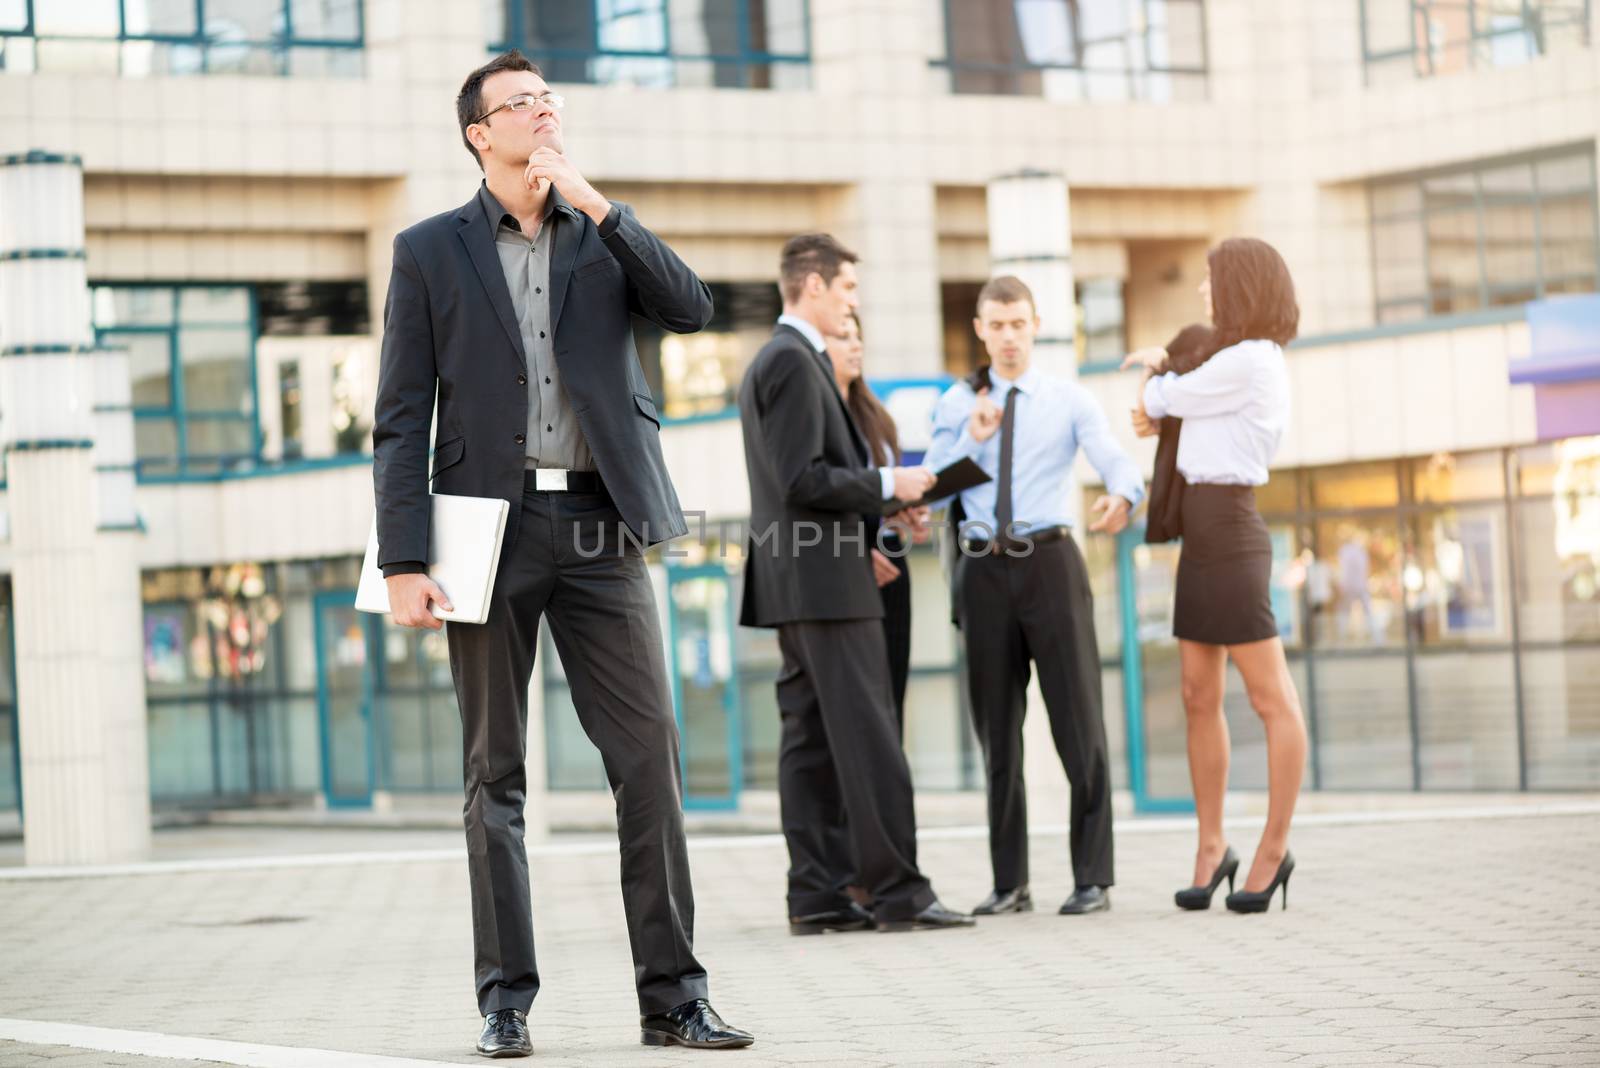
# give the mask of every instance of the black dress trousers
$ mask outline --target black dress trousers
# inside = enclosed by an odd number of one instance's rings
[[[1113,885],[1112,805],[1107,746],[1103,717],[1100,663],[1094,625],[1092,593],[1084,559],[1072,538],[1034,544],[1031,556],[957,556],[956,585],[967,653],[969,694],[976,732],[986,761],[991,857],[995,889],[1008,890],[1029,882],[1022,729],[1031,661],[1037,667],[1054,743],[1071,786],[1070,845],[1076,886]]]
[[[908,682],[911,640],[911,585],[906,548],[897,536],[885,534],[883,540],[887,555],[900,572],[900,577],[879,589],[884,609],[883,626],[888,655],[893,701],[898,729],[903,741],[905,721],[905,699]]]
[[[882,622],[877,619],[790,622],[777,627],[783,665],[775,688],[781,719],[779,767],[780,808],[790,859],[787,902],[792,917],[844,907],[850,901],[844,887],[857,882],[872,896],[875,917],[890,921],[909,919],[934,901],[934,892],[917,867],[915,820],[909,767],[900,744],[893,711]]]
[[[622,892],[641,1014],[658,1013],[707,994],[706,974],[692,950],[694,908],[681,808],[678,737],[653,589],[639,548],[620,537],[621,516],[607,494],[527,492],[522,496],[519,537],[500,566],[486,624],[446,624],[450,657],[463,725],[465,769],[465,817],[479,1008],[484,1014],[502,1009],[528,1010],[540,986],[535,959],[524,823],[527,698],[541,617],[547,617],[583,730],[600,752],[617,807]]]

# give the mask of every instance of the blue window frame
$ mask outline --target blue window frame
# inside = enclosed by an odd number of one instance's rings
[[[1063,101],[1131,100],[1161,102],[1205,98],[1208,61],[1204,0],[943,0],[945,56],[932,60],[933,67],[948,69],[950,92],[1034,96]]]
[[[362,0],[169,0],[161,5],[131,0],[0,0],[0,71],[116,72],[124,76],[181,75],[210,73],[358,77],[363,73],[364,15]]]
[[[252,286],[239,285],[169,284],[113,284],[92,286],[92,303],[97,342],[129,349],[138,474],[141,478],[208,476],[254,466],[260,453],[255,346],[258,334],[257,300]]]
[[[1589,46],[1590,0],[1361,0],[1361,25],[1365,79],[1370,86],[1476,68],[1520,65],[1547,53]]]
[[[517,47],[539,64],[548,82],[608,84],[624,83],[650,87],[706,87],[760,89],[806,89],[809,85],[810,37],[808,0],[706,0],[690,5],[671,0],[486,0],[485,11],[491,52]]]

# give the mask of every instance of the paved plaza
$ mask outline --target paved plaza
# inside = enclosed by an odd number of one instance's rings
[[[1600,805],[1556,798],[1497,809],[1308,816],[1293,839],[1299,864],[1287,910],[1251,917],[1175,911],[1170,893],[1190,872],[1192,841],[1184,821],[1119,822],[1117,886],[1109,914],[1059,918],[1054,907],[1071,890],[1065,848],[1054,830],[1032,840],[1036,913],[983,920],[973,931],[790,938],[783,922],[784,849],[776,837],[697,837],[693,847],[699,950],[712,975],[712,1001],[731,1022],[755,1031],[759,1043],[745,1052],[711,1053],[640,1048],[613,843],[588,835],[539,844],[531,863],[543,989],[530,1018],[537,1065],[1073,1065],[1600,1064]],[[170,856],[182,834],[225,836],[234,859],[163,863],[143,873],[43,879],[0,870],[0,1065],[189,1065],[200,1059],[269,1066],[476,1063],[466,869],[458,839],[447,832],[167,831],[161,848]],[[920,856],[946,902],[967,908],[988,890],[985,844],[974,829],[938,828],[924,835]],[[1232,835],[1247,859],[1256,828],[1242,824]],[[277,858],[248,860],[256,834]]]

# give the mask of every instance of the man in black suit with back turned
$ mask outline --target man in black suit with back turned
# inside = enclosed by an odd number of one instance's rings
[[[428,433],[438,395],[433,481],[437,492],[512,501],[488,620],[480,625],[450,623],[446,633],[464,732],[465,808],[479,1009],[486,1016],[477,1052],[497,1057],[532,1053],[525,1017],[541,984],[535,962],[524,830],[526,703],[541,616],[547,616],[584,730],[601,752],[617,806],[623,895],[645,1044],[722,1048],[750,1045],[751,1035],[725,1025],[708,1004],[706,973],[693,954],[693,902],[681,811],[678,739],[654,597],[640,546],[686,534],[686,524],[659,447],[659,420],[633,346],[630,313],[682,334],[702,329],[713,311],[708,287],[624,205],[607,202],[564,155],[560,106],[533,64],[513,50],[470,74],[456,99],[462,137],[486,176],[467,204],[402,231],[395,239],[373,436],[379,555],[396,623],[438,630],[430,605],[450,606],[428,575]]]
[[[864,515],[879,513],[890,498],[915,502],[933,485],[927,468],[871,468],[867,447],[836,386],[823,338],[840,333],[857,300],[856,256],[825,233],[791,238],[782,252],[780,281],[785,313],[744,376],[739,398],[752,509],[741,617],[744,626],[777,627],[783,666],[775,688],[783,726],[778,763],[781,819],[790,857],[788,907],[792,933],[970,927],[971,918],[944,908],[917,867],[912,785],[898,730],[882,623],[883,607],[874,576]],[[852,884],[862,885],[872,896],[871,912],[852,901],[845,889]]]

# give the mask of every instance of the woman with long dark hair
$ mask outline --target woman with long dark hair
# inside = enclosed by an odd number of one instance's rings
[[[860,321],[852,311],[841,335],[827,338],[827,350],[840,393],[868,446],[872,467],[897,466],[901,458],[897,428],[890,414],[863,379],[863,344]],[[884,623],[896,711],[902,739],[904,735],[904,702],[909,671],[911,615],[909,566],[906,557],[907,546],[899,529],[889,526],[873,544],[874,571],[884,606]],[[868,517],[869,537],[877,536],[875,517]],[[881,544],[887,552],[879,552],[876,545]]]
[[[1223,805],[1229,766],[1229,738],[1223,705],[1226,664],[1231,659],[1241,674],[1252,706],[1264,723],[1268,749],[1269,801],[1267,821],[1242,890],[1227,895],[1227,907],[1238,912],[1265,912],[1280,885],[1287,905],[1287,885],[1295,863],[1287,845],[1291,820],[1303,774],[1308,744],[1300,704],[1270,604],[1271,543],[1255,503],[1254,487],[1264,484],[1289,418],[1290,391],[1282,348],[1297,334],[1298,309],[1288,268],[1276,250],[1261,240],[1237,237],[1223,242],[1208,253],[1208,276],[1198,288],[1213,326],[1209,357],[1185,374],[1167,368],[1167,351],[1157,348],[1134,353],[1123,363],[1146,368],[1133,421],[1141,437],[1157,433],[1154,421],[1171,415],[1183,419],[1175,463],[1180,474],[1182,545],[1176,585],[1173,634],[1179,639],[1189,761],[1200,828],[1192,885],[1176,893],[1176,904],[1185,909],[1207,909],[1218,885],[1227,878],[1231,889],[1240,862],[1223,836]]]

